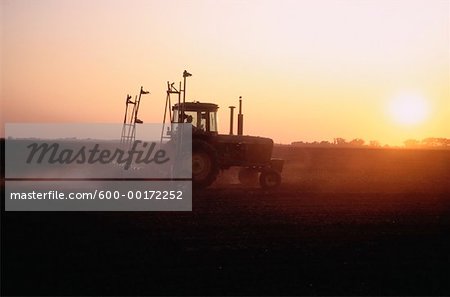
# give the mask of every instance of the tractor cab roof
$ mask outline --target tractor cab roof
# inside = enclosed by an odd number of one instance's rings
[[[180,103],[180,107],[181,105],[185,111],[207,111],[214,112],[218,110],[218,105],[213,103],[202,103],[198,101],[193,101],[195,102],[190,102]],[[179,109],[179,105],[178,103],[173,106],[173,110],[177,110]]]

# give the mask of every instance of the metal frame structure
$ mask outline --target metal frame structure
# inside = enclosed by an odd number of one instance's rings
[[[136,131],[136,124],[141,124],[144,122],[138,118],[138,113],[141,99],[142,95],[149,94],[149,91],[144,91],[141,85],[139,96],[135,96],[135,100],[133,101],[131,100],[131,96],[127,94],[125,112],[124,119],[121,136],[121,143],[132,143],[135,141]],[[129,112],[129,105],[134,105],[130,114]]]
[[[160,141],[162,142],[164,138],[170,138],[170,136],[164,136],[164,133],[166,126],[167,115],[169,115],[169,123],[171,124],[173,123],[172,110],[172,104],[171,95],[176,93],[177,97],[178,105],[179,107],[182,99],[182,103],[181,108],[177,110],[178,112],[177,118],[179,123],[183,123],[184,119],[183,114],[184,116],[184,105],[186,98],[186,78],[193,75],[184,70],[183,75],[183,87],[180,80],[179,85],[179,89],[175,88],[174,83],[167,82],[167,86],[165,108],[163,120],[162,124],[161,139]],[[183,95],[181,99],[181,94]]]

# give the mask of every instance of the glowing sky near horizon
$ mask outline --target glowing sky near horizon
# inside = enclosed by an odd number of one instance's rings
[[[277,142],[331,140],[336,137],[378,140],[382,143],[399,144],[407,138],[450,137],[450,38],[449,34],[450,2],[446,0],[358,1],[354,0],[236,1],[137,1],[113,0],[109,1],[67,0],[15,1],[1,0],[1,78],[2,122],[121,122],[126,94],[137,94],[141,85],[152,93],[142,100],[140,118],[146,122],[162,121],[165,99],[166,80],[178,82],[185,68],[194,75],[188,79],[187,99],[214,102],[220,105],[220,131],[228,133],[229,105],[236,105],[239,95],[244,99],[245,133],[271,137]],[[426,118],[411,125],[392,116],[392,107],[399,93],[421,94],[427,110]]]

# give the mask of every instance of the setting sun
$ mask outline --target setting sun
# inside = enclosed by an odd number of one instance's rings
[[[389,111],[390,115],[395,122],[400,124],[407,125],[412,125],[419,124],[423,122],[428,118],[429,112],[429,105],[424,97],[417,94],[406,93],[408,94],[402,94],[395,97],[390,101],[389,107]]]

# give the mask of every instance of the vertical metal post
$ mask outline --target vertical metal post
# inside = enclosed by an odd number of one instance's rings
[[[182,114],[181,107],[182,109],[181,104],[181,89],[182,91],[181,80],[179,83],[179,88],[180,92],[178,94],[178,111],[177,109],[178,117],[178,123],[182,123],[184,120],[185,119],[181,119]],[[183,92],[184,94],[184,91]]]
[[[168,103],[170,109],[170,95],[169,90],[170,92],[170,85],[168,81],[167,83],[167,92],[165,106],[164,115],[162,124],[162,128],[160,142],[161,144],[164,136],[165,123],[167,114]],[[170,117],[169,119],[170,123],[172,120]],[[170,110],[169,108],[169,112],[170,114]]]
[[[139,106],[140,104],[141,96],[143,93],[143,87],[141,86],[138,99],[136,101],[136,106],[137,104],[135,111],[134,117],[134,121],[132,122],[136,123],[137,117]]]
[[[186,76],[184,72],[183,77],[183,104],[185,103],[186,87]]]
[[[233,132],[234,128],[233,130],[234,116],[234,112],[235,106],[229,106],[230,110],[230,130],[229,134],[232,135],[233,135]]]
[[[238,123],[238,135],[243,135],[243,122],[242,105],[242,96],[240,96],[239,99],[239,106]]]
[[[185,70],[184,69],[183,76],[183,84],[184,82],[183,91],[183,105],[181,109],[181,113],[183,117],[184,115],[184,107],[186,95],[186,78],[191,76],[193,75],[189,73]],[[182,122],[185,120],[183,119],[181,122]]]
[[[126,106],[124,120],[124,124],[126,124],[126,120],[127,116],[128,106],[130,102],[131,97],[132,98],[128,93],[127,95],[126,102]]]

